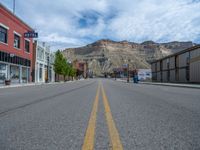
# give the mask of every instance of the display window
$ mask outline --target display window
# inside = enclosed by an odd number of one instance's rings
[[[17,66],[10,66],[10,77],[12,82],[15,83],[19,83],[20,73],[19,67]]]
[[[7,74],[7,65],[5,64],[0,63],[0,83],[4,83],[5,78],[6,80]]]
[[[28,73],[27,70],[28,72],[27,68],[23,67],[22,68],[22,81],[23,83],[27,83],[28,81]]]

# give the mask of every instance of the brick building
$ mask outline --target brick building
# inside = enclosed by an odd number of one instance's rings
[[[77,76],[80,77],[87,78],[88,67],[87,62],[83,61],[81,61],[75,60],[73,63],[73,69],[74,67],[77,71]]]
[[[32,59],[33,43],[32,39],[24,38],[24,33],[28,32],[29,31],[33,31],[33,29],[0,3],[0,84],[4,84],[5,79],[10,80],[11,80],[11,83],[26,83],[31,81]]]

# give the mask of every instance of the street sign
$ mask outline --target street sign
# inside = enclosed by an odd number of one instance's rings
[[[36,32],[26,32],[25,34],[24,32],[24,37],[27,38],[38,38],[38,33]]]

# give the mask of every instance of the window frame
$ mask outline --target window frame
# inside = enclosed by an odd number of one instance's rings
[[[4,34],[5,38],[4,41],[0,41],[0,43],[7,44],[8,44],[8,32],[9,28],[6,28],[4,25],[0,24],[0,28],[6,31],[6,33],[5,33],[0,30],[0,33],[4,33],[5,35]]]
[[[29,39],[25,39],[24,42],[24,48],[25,52],[30,54],[30,40]],[[28,46],[28,52],[26,48],[26,47],[26,43],[27,41],[29,45]]]
[[[20,35],[14,32],[14,38],[13,47],[19,50],[20,49],[21,49],[20,45],[21,43],[21,39]],[[16,37],[20,38],[17,40],[19,40],[17,44],[18,44],[18,47],[15,46],[15,42],[16,38],[15,40]]]

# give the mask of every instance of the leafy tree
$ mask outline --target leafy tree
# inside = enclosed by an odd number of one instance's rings
[[[64,81],[66,77],[66,76],[71,77],[75,77],[76,75],[76,69],[74,69],[69,63],[68,64],[66,59],[60,51],[59,49],[55,54],[54,69],[55,73],[59,75],[63,75],[64,77]]]
[[[61,52],[60,51],[59,49],[55,54],[54,68],[55,73],[61,75],[62,74],[63,66],[63,56]]]
[[[73,77],[77,76],[76,75],[76,69],[72,68],[71,75]]]
[[[54,69],[55,73],[59,75],[63,75],[65,78],[66,74],[68,74],[67,71],[68,67],[67,66],[66,60],[60,50],[58,50],[55,54]]]
[[[70,67],[69,72],[69,76],[72,77],[72,80],[74,76],[75,78],[76,74],[76,69],[72,67]]]
[[[64,81],[67,75],[68,77],[69,75],[70,69],[70,65],[68,64],[66,59],[63,59],[63,64],[62,73],[64,77]]]

